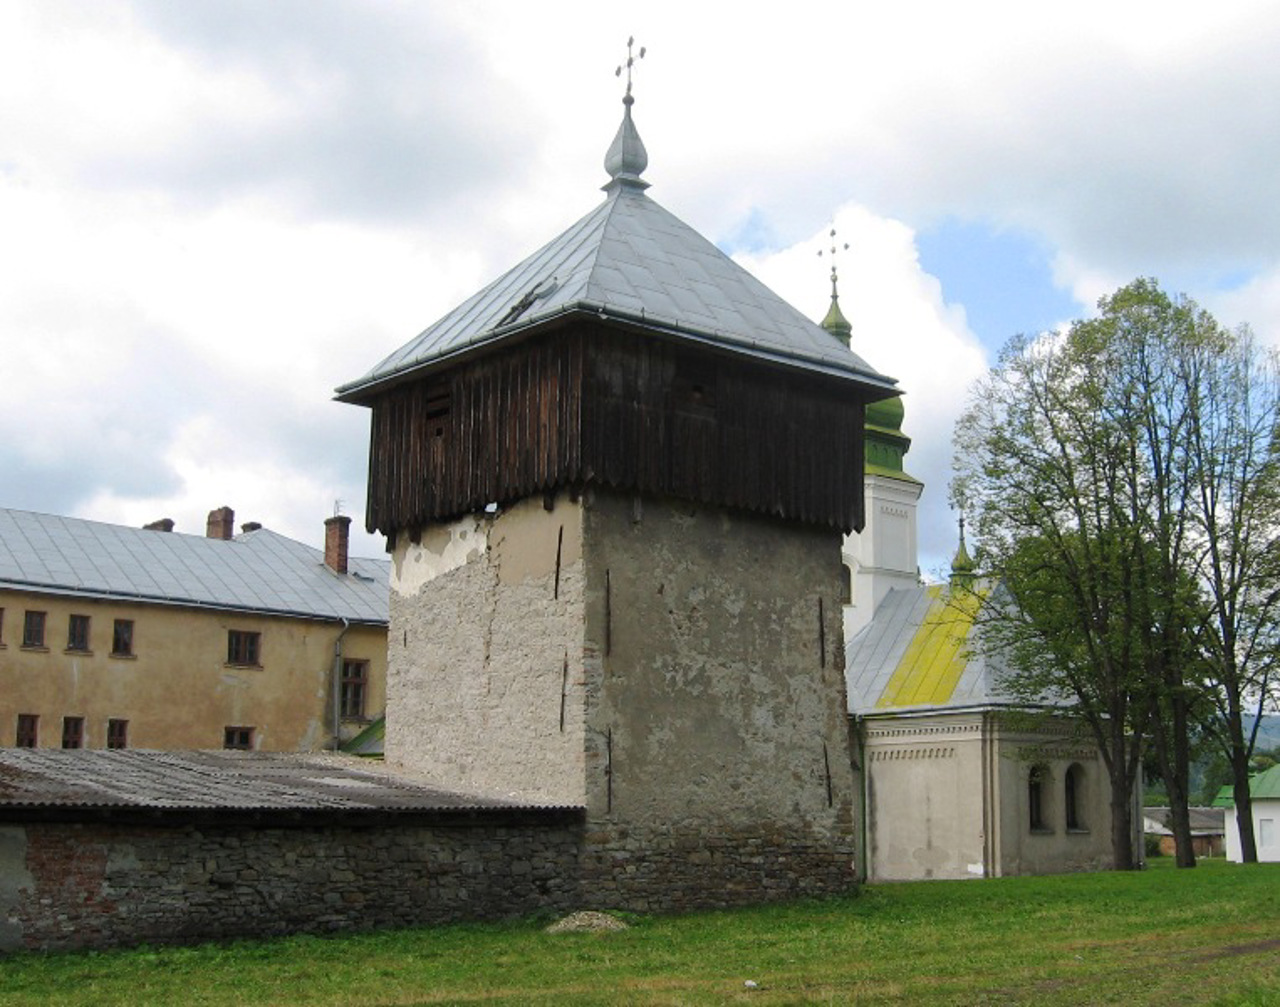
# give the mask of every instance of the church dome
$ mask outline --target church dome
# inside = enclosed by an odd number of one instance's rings
[[[869,404],[866,409],[866,423],[871,426],[893,431],[901,430],[905,413],[903,404],[900,396],[895,396]]]

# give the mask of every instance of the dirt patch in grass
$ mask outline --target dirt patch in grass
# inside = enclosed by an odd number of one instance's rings
[[[1268,951],[1280,950],[1280,938],[1252,942],[1244,944],[1230,945],[1198,957],[1196,961],[1211,961],[1224,958],[1241,956]]]

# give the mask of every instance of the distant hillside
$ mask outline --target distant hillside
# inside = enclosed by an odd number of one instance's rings
[[[1280,747],[1280,715],[1264,715],[1259,730],[1255,750],[1270,750]]]

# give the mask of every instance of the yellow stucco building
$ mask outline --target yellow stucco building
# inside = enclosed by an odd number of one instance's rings
[[[29,747],[185,749],[244,748],[265,751],[317,750],[353,736],[385,711],[389,562],[348,557],[348,517],[327,520],[323,551],[250,523],[235,536],[233,511],[224,507],[210,513],[206,536],[178,534],[167,521],[140,529],[20,511],[0,510],[0,745]]]

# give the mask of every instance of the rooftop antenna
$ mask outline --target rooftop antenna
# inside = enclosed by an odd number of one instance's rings
[[[334,517],[341,516],[342,512],[342,503],[341,499],[334,499],[334,506],[333,515]]]
[[[833,224],[829,233],[831,244],[830,252],[831,260],[831,304],[826,316],[820,325],[848,347],[851,341],[852,327],[843,314],[838,304],[838,284],[837,257],[839,249],[837,241],[837,232]],[[820,258],[827,252],[823,249],[819,249],[817,254]],[[842,247],[846,251],[850,248],[847,242]]]
[[[641,46],[637,55],[633,56],[634,36],[628,38],[627,44],[628,54],[625,63],[617,67],[615,71],[615,77],[621,77],[624,68],[626,69],[627,79],[626,91],[623,99],[624,104],[631,105],[634,100],[631,95],[632,87],[632,68],[636,60],[644,58],[647,49]]]

